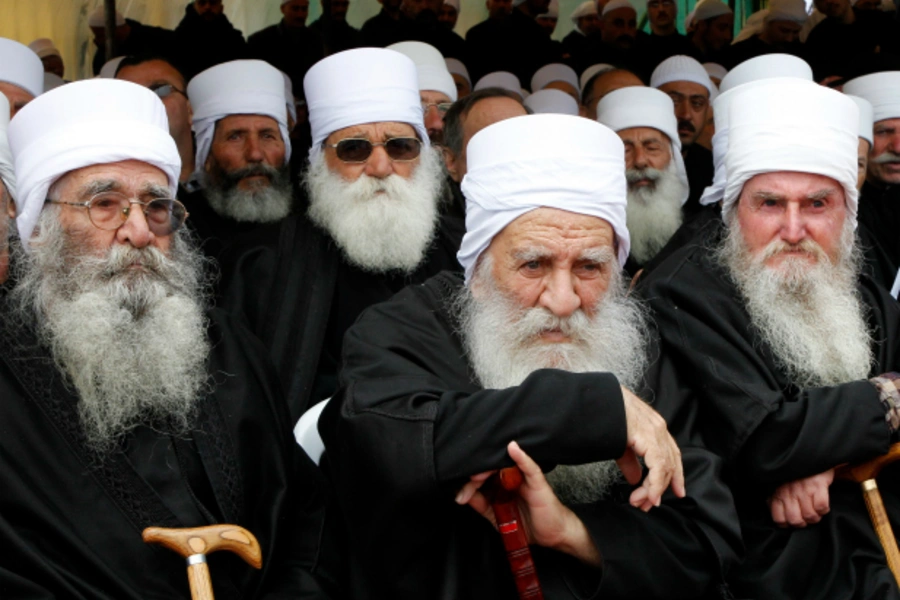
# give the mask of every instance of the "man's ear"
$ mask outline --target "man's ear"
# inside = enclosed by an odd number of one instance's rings
[[[441,147],[444,162],[446,169],[452,180],[457,183],[461,183],[461,178],[459,175],[459,170],[457,166],[457,159],[451,151],[446,147]]]

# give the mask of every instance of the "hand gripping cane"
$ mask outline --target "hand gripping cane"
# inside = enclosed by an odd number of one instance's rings
[[[240,526],[221,524],[206,527],[175,529],[152,527],[144,529],[142,536],[145,543],[159,544],[179,554],[187,560],[188,579],[193,600],[215,600],[205,555],[219,550],[228,550],[234,552],[254,568],[261,569],[262,559],[260,546],[253,534]]]

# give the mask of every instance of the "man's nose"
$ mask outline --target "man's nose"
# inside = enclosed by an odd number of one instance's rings
[[[549,275],[549,279],[540,298],[540,305],[549,310],[557,317],[564,318],[571,316],[581,305],[581,301],[575,289],[571,271],[559,269]]]

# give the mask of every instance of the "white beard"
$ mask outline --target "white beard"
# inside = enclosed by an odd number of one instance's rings
[[[240,222],[255,223],[269,223],[281,220],[289,215],[293,206],[293,192],[290,180],[288,164],[279,169],[262,164],[227,174],[215,166],[211,167],[215,174],[209,173],[204,176],[205,194],[210,207],[220,216]],[[249,190],[240,189],[236,184],[249,172],[266,173],[270,178],[269,185],[258,185]]]
[[[306,176],[306,184],[310,201],[309,218],[328,233],[342,251],[349,262],[366,271],[380,273],[392,270],[411,272],[422,262],[435,234],[442,181],[442,166],[436,150],[423,147],[418,163],[409,179],[393,174],[384,179],[380,179],[361,174],[357,180],[350,182],[329,170],[321,153],[313,158]]]
[[[870,333],[865,318],[865,309],[856,289],[861,259],[852,228],[846,226],[841,241],[842,252],[836,264],[832,263],[818,245],[807,239],[801,248],[819,257],[817,263],[809,264],[804,259],[785,257],[777,270],[764,266],[763,260],[779,250],[778,243],[773,243],[755,258],[747,250],[736,218],[732,217],[727,236],[718,250],[720,259],[727,268],[743,297],[754,328],[770,348],[793,384],[800,388],[829,386],[867,378],[873,362]]]
[[[482,386],[487,389],[502,389],[520,385],[534,370],[552,368],[573,372],[612,372],[622,385],[633,390],[640,382],[647,365],[648,323],[645,311],[636,300],[626,297],[622,278],[616,275],[592,317],[579,310],[567,319],[559,319],[543,308],[521,309],[495,286],[491,273],[491,259],[485,255],[477,269],[473,281],[480,294],[475,298],[468,287],[463,289],[456,303],[466,350],[474,370]],[[613,485],[623,479],[614,460],[580,465],[561,465],[546,475],[548,481],[561,501],[567,504],[590,503],[606,497]],[[560,328],[572,341],[564,343],[543,343],[538,337],[541,331]]]
[[[113,451],[125,433],[142,424],[179,436],[188,432],[197,402],[207,386],[206,362],[209,352],[204,311],[206,285],[202,273],[205,260],[183,236],[174,238],[170,257],[155,249],[138,249],[118,245],[103,255],[90,255],[84,241],[61,230],[56,211],[45,208],[40,221],[38,236],[32,239],[30,254],[17,249],[16,264],[18,283],[10,295],[18,317],[25,322],[37,322],[39,339],[49,348],[58,368],[65,374],[79,397],[78,407],[86,441],[101,456]],[[128,268],[138,262],[143,268]]]
[[[645,264],[661,250],[680,226],[683,220],[681,205],[686,192],[684,183],[678,180],[674,159],[664,171],[650,168],[642,170],[629,169],[626,173],[629,183],[626,212],[628,229],[631,240],[631,255],[641,264]],[[632,189],[631,183],[645,177],[655,180],[655,185],[640,187]]]

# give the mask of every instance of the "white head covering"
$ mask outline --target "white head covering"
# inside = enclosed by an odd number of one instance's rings
[[[61,55],[59,51],[55,46],[52,40],[48,38],[38,38],[30,43],[28,46],[32,51],[36,53],[39,58],[44,58],[48,56],[55,56],[60,57]]]
[[[334,54],[321,60],[310,68],[304,79],[304,89],[309,111],[309,119],[312,131],[311,158],[321,151],[323,142],[331,133],[347,127],[368,123],[396,121],[412,125],[425,147],[430,144],[424,123],[415,64],[407,57],[397,51],[375,48],[359,48]]]
[[[537,208],[548,207],[601,218],[611,225],[617,237],[619,266],[624,265],[630,249],[630,239],[626,225],[626,188],[623,144],[617,135],[603,125],[578,117],[545,114],[514,117],[491,125],[475,134],[467,146],[467,173],[462,182],[462,191],[466,199],[466,232],[457,256],[465,271],[467,283],[471,281],[477,261],[496,235],[517,218]]]
[[[288,115],[293,122],[296,123],[297,117],[296,101],[293,92],[293,83],[289,75],[282,71],[281,74],[284,81],[284,96]]]
[[[597,120],[617,132],[621,130],[636,127],[647,127],[656,129],[666,135],[671,143],[671,160],[674,161],[677,177],[683,183],[685,192],[681,200],[682,205],[687,201],[689,194],[688,180],[682,155],[677,123],[671,98],[666,94],[654,88],[639,86],[633,86],[612,91],[601,99],[597,106]]]
[[[541,14],[537,15],[538,18],[547,18],[558,19],[559,11],[559,7],[558,0],[550,0],[547,11]]]
[[[604,16],[611,11],[616,10],[622,8],[629,8],[637,12],[630,0],[611,0],[604,7],[600,16]]]
[[[7,131],[9,123],[9,113],[10,115],[9,103],[5,95],[0,92],[0,180],[4,183],[9,195],[13,198],[17,197],[16,182],[13,161],[7,138]]]
[[[556,89],[543,89],[529,95],[529,97],[524,100],[523,104],[532,110],[534,114],[562,114],[574,116],[579,116],[579,108],[578,103],[574,100],[570,94]]]
[[[117,71],[120,64],[127,56],[119,56],[108,61],[103,65],[97,77],[102,78],[115,79]]]
[[[592,14],[597,16],[597,8],[595,0],[585,0],[573,11],[570,18],[577,28],[578,19]]]
[[[720,0],[703,0],[697,4],[692,12],[693,16],[692,22],[696,22],[703,21],[721,16],[727,14],[732,14],[733,10],[724,2]]]
[[[873,125],[874,125],[873,114],[873,108],[870,102],[861,97],[847,94],[847,97],[855,102],[859,111],[859,122],[858,137],[862,138],[868,141],[870,146],[874,144]]]
[[[448,5],[452,7],[458,12],[460,11],[460,1],[458,0],[444,0],[443,4],[444,4]]]
[[[713,159],[715,171],[713,183],[705,189],[699,201],[701,205],[715,204],[723,198],[726,181],[726,172],[725,155],[728,149],[729,103],[732,96],[731,91],[744,84],[765,79],[790,78],[813,81],[812,69],[806,62],[796,56],[785,54],[769,54],[755,57],[738,64],[722,80],[719,87],[720,92],[713,104],[715,131],[712,141]]]
[[[89,17],[88,22],[89,27],[100,28],[105,26],[105,7],[102,2],[91,14]],[[117,10],[115,14],[115,25],[118,27],[125,25],[125,17]]]
[[[516,75],[506,71],[496,71],[485,75],[478,80],[474,87],[474,91],[490,87],[498,87],[516,93],[524,100],[524,96],[522,91],[522,87]]]
[[[418,76],[418,90],[423,91],[437,91],[449,97],[451,101],[456,101],[458,97],[455,83],[448,69],[443,55],[434,47],[426,43],[415,41],[405,41],[389,45],[387,49],[396,51],[408,57],[415,63]]]
[[[682,55],[674,55],[661,62],[652,73],[649,87],[658,88],[665,84],[676,81],[688,81],[705,87],[708,91],[710,101],[714,100],[718,93],[718,91],[703,66],[694,58]]]
[[[156,94],[142,86],[121,80],[92,79],[68,84],[38,97],[19,111],[8,127],[9,143],[14,159],[18,185],[16,221],[21,241],[26,248],[46,199],[50,186],[66,173],[83,167],[129,160],[138,160],[157,167],[166,174],[172,198],[176,196],[181,160],[169,130],[165,107]]]
[[[67,83],[62,78],[55,74],[48,72],[44,72],[44,93],[56,88]]]
[[[702,65],[709,76],[717,78],[720,82],[728,74],[728,70],[723,66],[717,63],[704,63]]]
[[[760,33],[763,27],[765,19],[769,11],[768,9],[763,9],[750,15],[745,22],[743,27],[738,34],[732,41],[732,45],[733,45],[750,38]]]
[[[531,80],[531,91],[534,92],[544,89],[547,85],[555,81],[561,81],[567,83],[572,86],[575,91],[579,90],[579,82],[577,74],[572,68],[567,65],[559,63],[552,63],[542,67],[535,72]]]
[[[600,63],[589,66],[582,74],[579,80],[579,91],[583,94],[585,89],[591,78],[600,73],[616,69],[617,68],[613,65],[605,63]]]
[[[0,83],[9,83],[21,88],[35,97],[39,96],[43,91],[43,77],[44,69],[40,58],[28,47],[16,41],[0,37]]]
[[[261,115],[270,117],[277,122],[285,145],[285,165],[290,160],[291,147],[287,121],[285,82],[281,71],[266,62],[258,60],[236,60],[211,67],[193,77],[187,87],[187,92],[193,111],[192,127],[196,140],[196,152],[195,163],[197,172],[202,172],[208,156],[218,121],[230,115]]]
[[[454,74],[462,76],[467,81],[471,88],[472,82],[469,73],[465,65],[459,60],[455,58],[444,58],[447,69],[451,74],[451,77]]]
[[[873,121],[877,122],[887,119],[900,118],[900,71],[886,71],[858,77],[851,80],[844,84],[843,89],[844,93],[861,97],[869,101],[873,109]]]
[[[747,181],[758,174],[774,172],[796,172],[817,174],[832,178],[844,188],[848,215],[855,227],[857,210],[857,158],[859,114],[855,103],[844,94],[808,81],[793,79],[758,81],[735,89],[729,108],[730,135],[726,159],[728,176],[723,205],[723,218],[728,219]]]
[[[763,19],[765,23],[776,21],[789,21],[800,24],[805,23],[809,15],[808,14],[804,0],[773,0],[769,3],[768,12]]]

